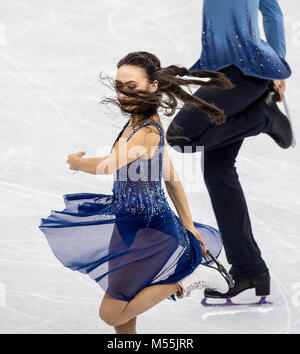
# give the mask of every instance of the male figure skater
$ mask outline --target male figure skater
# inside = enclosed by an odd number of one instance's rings
[[[268,134],[281,147],[285,149],[290,147],[293,141],[293,133],[289,119],[278,109],[276,102],[283,102],[286,84],[285,79],[291,75],[290,67],[285,60],[286,52],[283,15],[277,0],[203,0],[202,47],[201,57],[189,70],[208,70],[224,72],[235,85],[234,89],[224,90],[205,87],[197,90],[194,95],[223,109],[228,119],[223,123],[216,126],[202,110],[183,107],[174,118],[167,131],[167,141],[173,147],[179,146],[183,150],[185,146],[191,146],[194,153],[197,146],[204,146],[204,178],[209,194],[219,229],[222,233],[227,260],[232,265],[230,270],[236,285],[225,294],[206,289],[204,293],[205,297],[230,298],[249,288],[255,288],[256,295],[265,296],[270,294],[270,275],[253,235],[245,198],[236,171],[235,160],[243,142],[244,138],[262,133]],[[262,12],[264,30],[267,42],[260,38],[258,23],[258,12]],[[178,134],[184,138],[175,138]],[[281,80],[279,84],[274,80]]]

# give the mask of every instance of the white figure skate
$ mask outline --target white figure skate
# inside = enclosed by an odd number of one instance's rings
[[[192,273],[180,281],[178,283],[182,290],[181,293],[177,293],[177,298],[181,299],[186,296],[190,296],[191,291],[195,289],[202,289],[207,288],[216,290],[221,293],[227,293],[229,289],[229,285],[228,282],[219,270],[213,267],[208,266],[200,264]]]

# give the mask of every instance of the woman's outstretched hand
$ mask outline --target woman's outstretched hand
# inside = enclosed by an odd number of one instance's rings
[[[278,92],[280,95],[279,103],[280,101],[281,103],[284,99],[285,98],[284,95],[286,87],[286,80],[273,80],[273,84],[274,90]]]
[[[68,155],[67,163],[70,165],[69,168],[69,169],[78,171],[79,169],[79,161],[85,153],[84,151],[79,151],[81,152],[73,153]]]

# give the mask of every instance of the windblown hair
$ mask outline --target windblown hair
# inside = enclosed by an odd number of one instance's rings
[[[158,108],[163,108],[165,116],[172,116],[179,107],[178,100],[184,103],[183,109],[197,108],[205,112],[215,124],[220,125],[226,121],[226,116],[223,111],[211,103],[209,103],[192,94],[189,85],[194,85],[218,88],[223,89],[229,89],[236,86],[229,81],[224,73],[202,70],[190,71],[185,67],[174,65],[162,68],[160,61],[155,55],[145,51],[131,52],[118,62],[117,66],[118,70],[122,65],[132,65],[144,69],[149,82],[158,81],[158,87],[156,92],[150,92],[143,90],[131,89],[120,83],[116,83],[112,78],[100,76],[101,81],[105,84],[104,79],[108,79],[109,83],[107,86],[131,98],[130,101],[106,97],[99,102],[102,103],[111,103],[119,107],[123,113],[135,114],[139,116],[138,125],[148,120],[152,116],[157,113]],[[191,76],[199,78],[212,78],[208,81],[196,79],[180,78],[184,76]],[[190,93],[185,91],[181,86],[185,86],[189,89]],[[128,110],[126,109],[127,105],[135,108]]]

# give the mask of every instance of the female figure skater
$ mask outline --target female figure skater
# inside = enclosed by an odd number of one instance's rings
[[[214,106],[185,92],[180,86],[193,84],[231,89],[232,85],[223,74],[206,71],[189,72],[185,67],[171,66],[162,69],[159,59],[153,54],[146,52],[135,52],[129,54],[119,62],[115,82],[111,81],[117,93],[117,99],[107,98],[101,102],[110,102],[119,106],[122,111],[130,114],[130,118],[118,135],[109,155],[102,157],[83,158],[84,152],[79,152],[68,155],[69,168],[92,174],[114,174],[113,195],[88,193],[68,194],[64,196],[66,207],[63,211],[52,210],[50,216],[41,219],[40,229],[44,234],[54,254],[64,266],[88,275],[100,285],[105,291],[99,310],[100,318],[109,325],[114,326],[116,333],[136,333],[136,317],[153,306],[166,298],[176,301],[175,293],[179,299],[189,295],[192,290],[206,287],[225,293],[229,288],[229,283],[218,269],[206,265],[209,261],[206,247],[217,257],[220,251],[220,232],[211,226],[193,222],[191,214],[182,185],[165,148],[164,130],[157,112],[159,107],[164,107],[168,115],[173,114],[178,104],[177,99],[204,110],[214,119],[223,118],[223,112]],[[170,208],[161,183],[163,177],[169,194],[178,212],[179,218]],[[211,77],[210,81],[179,78],[188,74],[197,77]]]
[[[257,296],[270,295],[270,275],[253,236],[245,198],[236,171],[235,162],[239,151],[245,138],[266,132],[280,147],[286,149],[293,145],[293,133],[289,119],[278,109],[276,102],[284,101],[284,93],[286,85],[285,79],[291,75],[291,70],[285,59],[286,54],[283,16],[277,0],[203,0],[202,51],[200,58],[189,70],[210,70],[224,73],[231,82],[235,84],[235,88],[226,91],[203,87],[195,91],[195,97],[211,102],[224,111],[227,117],[221,124],[215,124],[205,112],[196,108],[190,110],[183,108],[174,118],[167,130],[167,140],[170,145],[177,148],[191,147],[204,146],[204,178],[210,197],[219,229],[222,234],[227,260],[232,266],[230,271],[235,281],[235,287],[229,289],[227,295],[210,290],[205,290],[205,297],[230,298],[249,288],[255,288]],[[263,24],[267,42],[261,39],[259,34],[258,19],[259,9],[263,16]]]

